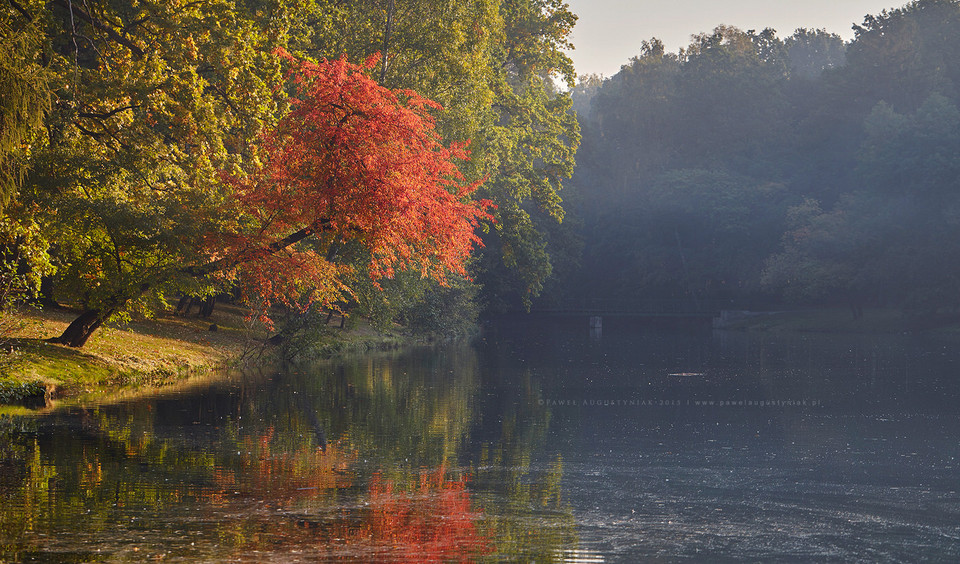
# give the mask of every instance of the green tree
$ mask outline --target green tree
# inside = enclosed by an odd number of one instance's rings
[[[938,92],[954,99],[960,94],[960,68],[955,62],[960,55],[960,38],[956,32],[960,24],[960,3],[955,0],[915,0],[900,8],[866,16],[862,24],[855,27],[856,37],[848,48],[847,63],[843,76],[847,89],[858,91],[861,108],[865,115],[878,101],[885,101],[899,111],[913,111],[923,103],[932,92]]]
[[[488,300],[498,301],[503,293],[529,302],[539,291],[552,270],[548,246],[541,225],[545,217],[556,223],[563,217],[560,194],[563,179],[571,176],[579,134],[576,118],[570,113],[570,97],[553,87],[554,76],[572,84],[574,73],[572,63],[563,50],[570,46],[568,37],[576,18],[560,0],[478,0],[455,3],[433,0],[370,0],[355,3],[325,2],[318,8],[323,19],[308,49],[323,56],[338,56],[343,53],[357,60],[383,50],[387,55],[379,74],[386,86],[412,89],[442,104],[437,126],[447,139],[471,142],[472,161],[463,169],[469,179],[487,178],[481,194],[496,204],[494,232],[485,236],[485,249],[477,277],[485,286]]]
[[[625,225],[632,225],[616,238],[631,241],[622,254],[618,294],[633,298],[654,296],[695,300],[744,297],[755,294],[759,288],[759,274],[764,258],[776,250],[776,241],[780,231],[786,193],[784,186],[717,171],[699,170],[679,170],[666,173],[653,184],[642,203],[618,219]]]
[[[915,314],[929,315],[960,310],[954,289],[960,278],[960,270],[955,266],[960,255],[960,246],[952,243],[960,238],[960,202],[956,190],[956,180],[960,175],[960,110],[944,96],[933,95],[912,114],[898,114],[889,104],[879,103],[865,120],[865,135],[856,169],[857,190],[844,196],[827,212],[812,200],[791,210],[789,228],[783,240],[783,250],[769,258],[764,275],[764,283],[782,289],[788,297],[810,302],[851,303],[855,312],[864,304],[895,306]]]
[[[960,111],[955,104],[942,95],[933,94],[911,115],[898,114],[889,104],[880,102],[865,120],[865,140],[861,149],[858,170],[871,191],[878,191],[896,196],[910,194],[929,201],[935,207],[952,205],[956,195],[956,183],[960,175]]]
[[[483,139],[489,179],[483,192],[496,204],[495,221],[496,237],[488,239],[479,280],[491,287],[495,284],[527,308],[540,293],[553,268],[550,258],[547,238],[537,224],[541,221],[561,222],[564,214],[560,196],[563,180],[572,176],[575,153],[580,141],[580,132],[569,94],[559,92],[552,83],[555,75],[572,87],[575,82],[574,65],[563,49],[571,47],[568,37],[577,19],[561,0],[505,0],[499,9],[505,25],[503,35],[495,50],[492,81],[494,118]]]
[[[607,80],[595,97],[594,112],[583,127],[591,134],[585,140],[581,160],[590,176],[589,182],[599,182],[605,188],[594,202],[610,205],[606,198],[629,198],[639,184],[650,180],[668,166],[674,152],[669,140],[673,134],[677,80],[682,67],[678,55],[666,53],[663,43],[656,39],[643,42],[640,56],[632,58],[615,76]]]
[[[47,33],[56,80],[54,110],[48,118],[45,145],[33,155],[33,165],[21,197],[53,244],[58,267],[58,293],[84,310],[58,340],[79,347],[107,319],[134,311],[148,312],[174,290],[203,294],[216,284],[240,282],[261,295],[246,294],[251,301],[292,300],[310,293],[326,302],[344,290],[341,274],[358,265],[335,264],[322,256],[337,239],[360,240],[369,252],[371,276],[390,276],[393,265],[416,265],[423,275],[441,279],[443,270],[456,265],[446,259],[469,252],[469,244],[447,237],[461,227],[472,242],[472,227],[447,214],[468,194],[452,161],[467,156],[461,145],[441,148],[430,114],[434,104],[410,92],[395,94],[374,84],[344,62],[337,80],[311,82],[305,71],[296,76],[299,85],[327,85],[329,96],[342,96],[346,113],[330,123],[339,109],[297,92],[320,109],[300,113],[304,123],[279,122],[289,109],[278,50],[288,41],[304,49],[313,44],[297,34],[300,18],[312,13],[297,2],[269,2],[238,6],[219,0],[181,5],[172,1],[133,6],[103,2],[81,6],[67,2],[50,4]],[[328,134],[331,126],[353,141],[322,147],[306,138]],[[295,149],[302,140],[321,165],[308,169],[296,164]],[[367,206],[373,193],[396,199],[393,207]],[[339,182],[311,177],[340,167]],[[436,191],[409,198],[402,190],[437,187]],[[318,246],[295,246],[314,234],[324,234]],[[337,190],[354,190],[353,211]],[[360,108],[364,96],[382,102],[374,108]],[[362,136],[354,117],[373,127]],[[372,181],[383,189],[371,193]],[[389,156],[404,155],[402,163]]]
[[[719,26],[711,34],[698,34],[683,54],[682,72],[678,80],[673,119],[674,127],[670,144],[678,152],[672,168],[690,168],[723,166],[744,174],[766,176],[772,173],[782,147],[790,140],[789,132],[783,129],[786,104],[783,93],[788,76],[787,63],[783,45],[772,30],[767,29],[760,33],[746,32],[733,27]]]
[[[124,3],[51,3],[44,14],[50,71],[54,76],[54,103],[47,119],[44,143],[32,153],[32,165],[20,197],[51,243],[58,270],[56,287],[59,297],[82,305],[84,326],[94,329],[111,316],[147,307],[172,291],[208,284],[203,280],[161,274],[179,266],[196,262],[204,251],[204,235],[228,219],[223,203],[227,194],[219,177],[222,170],[238,170],[246,162],[259,159],[253,142],[265,126],[273,123],[286,102],[271,86],[279,82],[281,67],[271,52],[272,20],[268,14],[239,11],[229,2],[211,0],[182,6],[173,1],[135,5]],[[74,345],[86,339],[66,339]]]
[[[42,2],[7,2],[0,6],[0,213],[15,195],[23,176],[31,150],[31,146],[43,123],[44,114],[50,105],[49,74],[44,67],[43,41]]]
[[[840,211],[824,213],[817,201],[808,198],[803,203],[788,210],[786,226],[788,230],[783,237],[783,249],[766,260],[761,282],[769,288],[783,293],[788,299],[802,303],[850,304],[856,314],[861,305],[864,292],[863,268],[865,261],[874,258],[867,256],[866,249],[870,235],[853,222],[848,214]]]
[[[578,117],[587,117],[591,112],[591,107],[595,96],[603,85],[604,79],[602,75],[594,74],[586,74],[578,77],[576,85],[570,89],[572,104],[572,109],[577,113]]]
[[[800,28],[784,41],[791,77],[795,78],[818,79],[824,70],[843,66],[845,62],[846,47],[841,37],[822,29],[811,30]]]

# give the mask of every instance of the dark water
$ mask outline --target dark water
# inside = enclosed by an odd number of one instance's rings
[[[602,336],[589,334],[586,322],[527,321],[492,328],[481,343],[375,356],[242,376],[118,404],[69,407],[38,417],[0,421],[0,562],[198,561],[202,562],[447,561],[591,562],[960,562],[960,346],[920,337],[756,335],[607,324]]]

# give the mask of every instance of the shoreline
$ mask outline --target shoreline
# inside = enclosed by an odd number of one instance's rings
[[[25,310],[15,317],[20,326],[6,342],[3,348],[12,347],[14,352],[0,351],[0,415],[37,413],[56,404],[126,398],[212,378],[226,377],[232,371],[265,366],[276,360],[276,349],[265,344],[267,331],[246,321],[242,307],[219,303],[212,317],[162,315],[156,318],[104,326],[82,350],[51,343],[44,340],[60,333],[76,313],[65,309]],[[718,330],[769,333],[878,334],[927,334],[942,337],[960,337],[960,321],[952,317],[912,319],[893,309],[865,309],[861,317],[855,319],[848,308],[828,308],[769,312],[752,312],[723,324]],[[327,359],[341,356],[394,349],[419,344],[423,341],[397,333],[380,333],[360,319],[354,328],[340,329],[336,324],[322,328],[322,338],[309,349],[308,359]]]
[[[744,316],[715,327],[720,330],[754,332],[780,332],[842,334],[929,334],[943,336],[960,336],[960,320],[955,316],[907,316],[900,309],[877,308],[864,308],[859,317],[855,317],[849,308],[822,308],[810,309],[785,310],[769,312],[745,312]]]
[[[99,401],[155,391],[232,371],[269,364],[275,359],[275,349],[265,344],[267,330],[245,320],[245,309],[228,304],[218,304],[211,317],[161,315],[156,318],[103,326],[82,349],[46,342],[48,338],[59,335],[77,313],[65,309],[25,310],[8,317],[6,321],[16,323],[0,352],[0,414],[30,414],[58,403],[82,400]],[[326,358],[357,352],[397,348],[409,341],[401,336],[379,333],[360,320],[353,329],[327,328],[311,351],[311,358]]]

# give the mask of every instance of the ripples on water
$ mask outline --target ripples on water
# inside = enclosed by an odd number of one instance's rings
[[[774,336],[605,325],[603,336],[589,335],[586,325],[530,322],[500,326],[477,344],[372,356],[238,377],[115,404],[66,407],[42,416],[0,422],[0,561],[90,562],[95,561],[313,562],[322,561],[535,561],[539,562],[730,561],[960,561],[960,421],[957,414],[960,386],[955,346],[911,337]]]

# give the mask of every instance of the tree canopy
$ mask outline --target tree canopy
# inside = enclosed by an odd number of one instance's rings
[[[519,0],[452,3],[433,0],[341,2],[174,0],[134,4],[104,0],[77,2],[7,2],[2,9],[5,53],[0,61],[0,82],[18,85],[5,96],[0,161],[18,164],[2,182],[9,225],[36,226],[30,244],[49,254],[55,274],[45,271],[47,298],[81,307],[82,315],[60,341],[79,346],[105,319],[155,311],[171,296],[239,292],[252,304],[300,303],[311,295],[322,303],[357,300],[350,287],[370,283],[386,300],[390,289],[410,288],[412,304],[429,288],[409,278],[381,285],[405,267],[440,285],[453,276],[457,285],[477,274],[469,255],[490,232],[504,232],[534,241],[541,235],[523,219],[531,207],[560,221],[560,180],[571,173],[577,136],[568,96],[551,88],[553,74],[572,76],[572,66],[562,51],[575,18],[562,3]],[[487,245],[514,272],[524,272],[526,259]],[[550,264],[545,249],[537,261]]]
[[[235,265],[244,283],[268,305],[276,299],[291,305],[302,293],[302,285],[328,302],[341,298],[340,292],[348,291],[342,270],[350,268],[331,260],[338,245],[357,240],[368,252],[370,278],[393,277],[395,268],[415,268],[423,276],[444,282],[448,273],[466,275],[465,263],[480,240],[476,232],[480,221],[488,218],[489,201],[468,199],[480,183],[466,184],[455,161],[469,158],[465,145],[443,146],[429,111],[440,107],[410,90],[397,93],[383,87],[365,73],[377,60],[372,58],[364,68],[341,60],[320,62],[296,61],[287,53],[280,53],[296,65],[292,75],[295,91],[290,112],[263,139],[264,164],[246,176],[228,178],[234,192],[227,202],[236,218],[227,228],[207,235],[207,248],[214,261],[199,267],[198,271],[220,271]],[[315,234],[320,240],[315,247],[292,252],[296,244]]]

